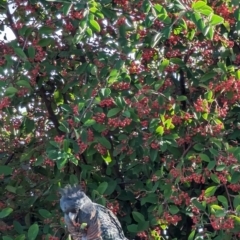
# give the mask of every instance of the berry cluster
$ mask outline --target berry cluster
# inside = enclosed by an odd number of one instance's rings
[[[234,227],[234,220],[231,218],[226,218],[220,217],[218,218],[212,215],[210,218],[210,220],[212,227],[216,230],[221,230],[219,229],[226,230],[233,229]]]
[[[79,139],[78,138],[77,143],[80,149],[79,153],[81,154],[86,150],[88,145],[83,142]]]
[[[136,234],[138,235],[137,236],[142,240],[147,240],[148,238],[147,234],[145,233],[147,232],[140,232]]]
[[[93,147],[103,156],[107,155],[107,149],[99,143]]]
[[[171,224],[175,225],[182,219],[181,216],[175,215],[171,215],[170,213],[166,212],[164,212],[163,215],[164,220],[169,224]]]
[[[128,82],[117,82],[112,84],[112,88],[119,91],[120,90],[121,91],[122,90],[126,90],[130,89],[130,83]]]
[[[117,128],[118,127],[123,128],[131,124],[132,120],[133,119],[127,118],[123,119],[117,118],[109,118],[108,121],[108,125],[111,127]]]
[[[157,53],[158,52],[154,49],[150,48],[147,48],[143,50],[142,57],[142,63],[146,63],[152,60],[153,58]]]
[[[4,97],[4,98],[0,100],[0,110],[2,110],[4,108],[9,107],[11,102],[9,97]]]
[[[118,201],[115,200],[114,202],[108,202],[107,204],[107,208],[111,210],[116,216],[119,212],[120,207]]]
[[[111,98],[106,99],[103,100],[98,104],[102,107],[111,107],[115,105],[114,100]]]

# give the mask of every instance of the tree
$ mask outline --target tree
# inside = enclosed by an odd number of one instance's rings
[[[93,200],[110,208],[118,217],[129,239],[167,239],[204,239],[238,239],[240,235],[240,162],[239,131],[240,108],[240,47],[239,43],[240,23],[239,0],[198,1],[182,0],[169,1],[165,0],[124,0],[54,1],[16,0],[12,1],[1,1],[1,30],[6,35],[0,43],[0,89],[0,150],[1,198],[0,202],[1,236],[4,240],[19,239],[59,239],[67,236],[58,202],[58,188],[68,183],[80,183]],[[13,31],[14,39],[8,40],[9,31]]]

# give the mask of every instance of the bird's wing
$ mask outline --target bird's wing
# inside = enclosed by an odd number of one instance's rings
[[[102,232],[102,236],[103,240],[128,240],[125,237],[120,223],[116,216],[112,213],[112,211],[101,205],[94,203],[96,207],[99,221],[100,221],[101,230]]]

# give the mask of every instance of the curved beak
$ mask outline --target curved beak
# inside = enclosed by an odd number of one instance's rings
[[[77,214],[69,212],[68,215],[70,219],[71,220],[73,225],[76,226],[78,226],[78,223],[76,222]]]

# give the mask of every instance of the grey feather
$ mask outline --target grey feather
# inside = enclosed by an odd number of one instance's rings
[[[103,206],[93,202],[91,200],[81,189],[80,187],[75,185],[73,186],[67,185],[64,189],[59,190],[62,196],[60,200],[60,206],[64,214],[64,218],[69,232],[74,240],[128,240],[124,235],[121,225],[117,218],[110,210]],[[86,229],[80,227],[83,223],[87,225]]]

